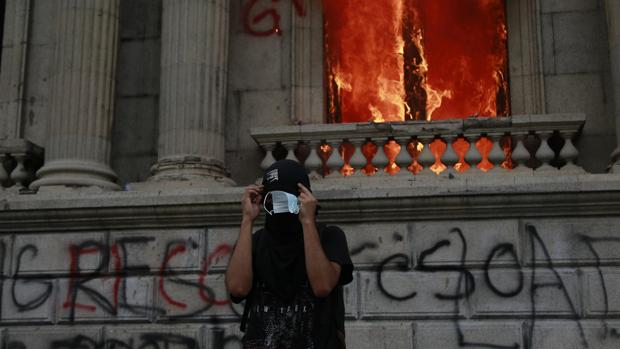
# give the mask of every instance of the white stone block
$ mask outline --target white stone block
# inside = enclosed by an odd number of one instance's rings
[[[580,265],[593,265],[597,263],[597,259],[603,265],[620,263],[620,255],[617,251],[620,247],[620,240],[618,236],[620,224],[620,218],[614,217],[596,217],[592,218],[531,219],[523,220],[522,243],[525,247],[523,260],[526,265],[532,265],[531,236],[524,224],[530,224],[535,228],[549,254],[554,265],[560,266],[565,265],[575,266]],[[546,265],[548,261],[538,240],[534,238],[536,253],[536,263]],[[596,254],[590,249],[588,242],[591,244]]]
[[[116,230],[110,233],[110,246],[111,250],[117,249],[122,271],[148,271],[159,274],[166,263],[166,272],[181,272],[200,271],[202,267],[202,262],[206,248],[205,230],[201,228],[181,228],[177,229],[152,229],[130,230]],[[118,270],[119,261],[115,258],[115,254],[112,250],[110,261],[110,271]]]
[[[78,348],[82,347],[87,348],[98,347],[102,340],[101,329],[96,327],[68,326],[55,326],[51,327],[31,327],[9,328],[6,335],[6,342],[9,348],[43,349],[52,348]]]
[[[561,74],[568,74],[605,71],[607,69],[608,55],[608,42],[606,39],[606,25],[605,16],[602,11],[592,11],[588,12],[579,12],[557,13],[553,15],[554,45],[554,57],[556,65],[556,73]]]
[[[458,325],[455,321],[447,322],[443,321],[437,322],[430,322],[420,321],[415,323],[415,348],[430,348],[453,349],[461,348],[467,346],[475,348],[487,347],[498,348],[502,347],[509,348],[522,348],[522,334],[520,322],[500,321],[459,321]],[[463,336],[460,343],[457,333],[457,326],[460,326]]]
[[[111,344],[113,340],[115,343],[122,343],[132,348],[157,348],[180,349],[191,349],[208,348],[203,345],[200,326],[191,325],[176,325],[166,324],[168,325],[155,326],[151,325],[145,326],[106,326],[105,333],[106,343]]]
[[[103,256],[107,253],[107,246],[105,242],[105,234],[97,232],[87,233],[69,233],[29,234],[16,235],[13,250],[13,275],[19,271],[19,275],[68,274],[72,269],[72,263],[83,273],[91,272],[101,267],[105,268]],[[78,256],[72,255],[76,248],[79,250]]]
[[[556,285],[560,284],[554,273],[548,270],[540,268],[536,270],[534,283],[536,283],[534,299],[535,312],[533,314],[533,306],[530,292],[532,288],[532,272],[528,270],[523,271],[523,285],[518,293],[511,295],[519,290],[520,280],[518,271],[513,269],[495,269],[490,272],[490,281],[499,292],[493,290],[485,280],[483,273],[475,272],[476,288],[471,297],[471,302],[474,316],[479,317],[524,318],[535,316],[581,316],[582,310],[578,278],[574,270],[560,270],[559,275],[568,295],[568,300],[561,288]],[[540,286],[545,284],[553,284],[553,286]],[[571,307],[570,302],[573,306],[575,313]]]
[[[165,278],[163,284],[158,279],[158,290],[156,300],[157,307],[165,311],[157,318],[163,321],[173,320],[178,321],[193,321],[197,320],[204,321],[235,320],[239,319],[242,313],[242,306],[234,305],[229,299],[225,287],[223,274],[209,275],[201,280],[200,277],[175,277]]]
[[[413,342],[413,330],[411,322],[395,322],[349,322],[346,324],[345,335],[347,346],[348,348],[365,349],[408,349],[412,348]]]
[[[204,337],[205,348],[242,348],[242,338],[244,334],[240,329],[239,324],[224,324],[220,325],[209,325],[204,328]]]
[[[450,243],[425,257],[425,265],[433,266],[444,265],[460,265],[465,247],[467,252],[465,262],[466,266],[483,266],[490,258],[492,266],[513,265],[518,262],[521,254],[518,236],[518,220],[495,220],[420,222],[411,224],[412,241],[416,262],[420,259],[423,252],[428,252],[441,241],[445,240]],[[501,255],[497,249],[506,244],[510,244],[515,254],[507,253]],[[465,240],[466,246],[464,246],[458,233],[455,229],[460,229]]]
[[[244,91],[251,90],[272,90],[281,88],[283,76],[282,69],[282,40],[274,37],[266,38],[259,38],[243,33],[230,35],[230,59],[228,64],[229,78],[228,82],[230,90],[240,90]]]
[[[0,308],[1,312],[0,317],[0,322],[4,324],[9,323],[25,323],[29,322],[42,323],[49,323],[54,321],[55,314],[54,309],[56,294],[55,282],[53,280],[35,279],[6,279],[2,285],[2,302]]]
[[[145,321],[150,320],[157,311],[153,307],[153,279],[148,277],[130,277],[126,278],[100,277],[83,283],[77,290],[77,295],[74,302],[71,291],[75,289],[75,282],[70,279],[63,279],[58,281],[58,301],[57,310],[59,314],[59,322],[112,322]]]
[[[441,272],[435,273],[384,271],[381,275],[383,290],[378,286],[378,273],[360,272],[361,296],[361,319],[388,318],[403,318],[407,319],[424,317],[443,318],[455,317],[455,305],[453,300],[441,300],[437,298],[436,294],[449,295],[455,294],[458,282],[458,273],[452,272]]]
[[[239,226],[234,226],[232,227],[209,227],[207,230],[207,246],[208,250],[207,254],[208,272],[224,272],[226,269],[234,246],[239,235]],[[260,226],[255,225],[253,231],[259,230]],[[211,256],[211,263],[208,263],[209,256]]]
[[[377,264],[396,254],[405,254],[411,257],[411,236],[406,223],[360,223],[358,224],[339,224],[338,226],[345,232],[350,254],[353,262],[356,269],[363,269],[376,268]]]
[[[359,273],[353,273],[353,281],[343,287],[343,294],[345,310],[345,319],[355,319],[359,317],[358,301],[359,283]]]
[[[618,291],[620,288],[620,271],[616,268],[605,268],[600,270],[589,270],[583,274],[583,280],[584,283],[583,288],[585,291],[585,310],[587,316],[608,318],[607,317],[620,315],[620,294]]]
[[[532,340],[532,348],[559,349],[581,349],[586,347],[585,343],[586,341],[589,349],[608,349],[617,348],[620,343],[620,339],[618,336],[620,329],[620,323],[617,321],[609,322],[604,325],[602,322],[593,320],[589,321],[582,321],[578,322],[569,320],[540,320],[535,322]],[[578,329],[580,324],[582,329]]]

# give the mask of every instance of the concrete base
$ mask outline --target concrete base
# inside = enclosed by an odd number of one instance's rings
[[[236,184],[230,177],[222,162],[214,159],[206,159],[199,157],[187,156],[160,159],[159,162],[151,167],[152,176],[146,182],[132,183],[128,185],[131,188],[142,188],[140,190],[149,190],[154,189],[158,190],[170,188],[205,187],[217,187],[222,186],[226,187],[235,186]]]
[[[114,182],[116,181],[116,175],[112,169],[107,165],[92,161],[86,160],[55,160],[44,165],[37,173],[38,179],[30,184],[30,189],[37,189],[43,186],[67,186],[71,187],[94,186],[109,190],[120,190],[120,186]]]

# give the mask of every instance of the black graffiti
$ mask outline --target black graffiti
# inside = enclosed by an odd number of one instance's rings
[[[448,295],[439,293],[434,294],[436,298],[442,300],[458,300],[470,296],[475,291],[476,285],[473,274],[465,267],[465,260],[467,253],[467,242],[461,230],[457,228],[453,228],[450,233],[455,234],[459,237],[462,246],[460,262],[460,266],[428,266],[426,263],[426,259],[440,249],[451,245],[450,240],[441,240],[428,250],[423,251],[418,259],[416,270],[427,272],[459,272],[459,283],[463,275],[465,278],[465,289],[461,294],[459,286],[456,293],[452,295]]]
[[[601,291],[603,299],[604,312],[601,320],[603,328],[603,337],[605,338],[609,337],[620,338],[617,331],[614,329],[610,329],[607,322],[607,318],[609,315],[609,301],[607,284],[601,268],[601,258],[595,246],[597,244],[620,243],[620,238],[616,237],[609,237],[595,238],[579,234],[578,238],[584,243],[595,258],[595,265],[601,286]]]
[[[383,275],[388,266],[395,266],[397,271],[405,272],[413,270],[428,273],[436,273],[441,272],[458,273],[457,285],[453,294],[435,293],[434,298],[443,301],[452,301],[454,305],[454,321],[459,347],[477,347],[497,349],[516,349],[521,346],[517,343],[502,345],[468,341],[461,326],[460,311],[462,303],[469,305],[470,299],[476,289],[474,276],[465,263],[467,259],[467,241],[459,228],[453,228],[450,233],[455,234],[460,242],[459,261],[457,265],[440,266],[430,265],[427,261],[437,252],[453,246],[452,241],[445,239],[439,240],[431,247],[421,252],[414,268],[410,267],[410,259],[406,254],[400,253],[386,257],[379,265],[377,272],[377,283],[379,291],[386,297],[395,301],[405,301],[417,296],[416,289],[404,296],[398,296],[384,284]],[[571,298],[565,283],[553,262],[549,250],[533,225],[525,224],[525,230],[531,252],[531,274],[528,291],[530,311],[524,349],[533,349],[534,330],[539,317],[537,303],[539,302],[538,291],[545,289],[556,290],[567,305],[570,319],[576,324],[582,348],[590,347],[583,328],[577,307]],[[494,246],[488,254],[483,267],[483,274],[486,286],[494,294],[503,298],[513,298],[525,292],[525,278],[523,269],[518,258],[515,246],[511,243],[501,243]],[[594,257],[603,296],[604,308],[603,321],[604,337],[619,338],[617,330],[609,328],[606,320],[609,314],[609,305],[608,288],[601,267],[601,258],[595,247],[596,243],[620,243],[620,238],[614,237],[593,238],[580,235],[579,237]],[[514,282],[507,286],[504,280],[502,284],[493,278],[493,272],[498,269],[503,272],[510,271],[514,276]],[[552,280],[541,282],[536,278],[541,268],[547,270],[552,274]],[[493,267],[501,256],[509,262],[502,262],[501,269]],[[542,260],[537,260],[537,255],[542,256]]]
[[[364,251],[368,249],[376,249],[378,248],[378,244],[374,242],[366,242],[361,244],[361,245],[350,250],[350,254],[351,256],[355,256],[360,254]]]
[[[484,265],[484,275],[486,284],[492,292],[501,297],[510,298],[519,294],[523,290],[524,284],[524,277],[523,272],[519,264],[516,252],[513,244],[509,243],[504,243],[498,245],[492,249]],[[498,258],[507,254],[510,255],[514,262],[513,269],[517,270],[518,276],[517,280],[518,280],[517,286],[512,290],[505,291],[500,289],[491,279],[491,264],[497,255]]]
[[[74,337],[61,340],[52,341],[50,347],[52,349],[143,349],[166,349],[174,347],[180,349],[199,349],[199,343],[193,338],[181,335],[160,333],[147,333],[140,336],[140,342],[135,345],[133,340],[123,341],[116,339],[110,339],[99,341],[83,335],[78,335]]]
[[[109,263],[110,257],[109,249],[103,244],[97,241],[87,241],[71,247],[71,259],[72,263],[70,276],[69,289],[69,301],[62,306],[69,309],[69,320],[72,321],[75,319],[75,314],[78,296],[80,292],[86,295],[92,301],[107,313],[113,315],[117,315],[117,308],[103,295],[94,289],[85,284],[101,275]],[[83,272],[80,268],[80,257],[87,251],[98,251],[100,257],[98,266],[93,272]]]
[[[398,296],[392,293],[386,289],[383,283],[382,277],[385,266],[394,261],[397,263],[398,270],[403,271],[407,271],[409,268],[409,263],[410,261],[408,256],[404,254],[396,254],[390,257],[389,257],[382,262],[379,266],[377,276],[377,284],[380,291],[387,297],[394,300],[401,301],[407,300],[412,298],[416,296],[417,292],[412,292],[404,296]]]
[[[16,270],[14,278],[11,285],[11,298],[14,305],[15,305],[18,312],[23,312],[35,309],[43,305],[52,294],[53,285],[51,281],[42,281],[34,279],[22,278],[20,274],[22,259],[25,253],[30,253],[32,259],[38,255],[38,248],[35,246],[30,244],[22,247],[19,252],[16,259]],[[18,296],[19,292],[18,291],[19,285],[24,285],[26,289],[33,289],[32,284],[39,284],[45,286],[45,290],[40,294],[28,300],[20,300]]]
[[[525,228],[530,239],[531,257],[531,263],[533,266],[531,276],[531,283],[529,295],[530,295],[531,311],[528,341],[526,344],[526,349],[532,348],[533,337],[533,333],[537,316],[536,315],[536,292],[540,289],[550,287],[554,287],[560,289],[571,310],[572,318],[577,324],[580,337],[584,348],[590,348],[582,327],[576,307],[570,297],[563,281],[553,264],[551,257],[547,248],[534,226],[526,223]],[[535,278],[537,269],[536,258],[537,245],[544,255],[546,266],[553,274],[556,280],[553,282],[537,283]]]
[[[123,340],[111,338],[100,340],[81,334],[57,340],[52,340],[49,344],[49,349],[168,349],[172,348],[179,349],[200,349],[200,343],[193,337],[177,334],[168,333],[165,331],[160,332],[150,332],[141,334],[134,341],[134,338]],[[217,327],[211,329],[211,342],[210,349],[228,349],[241,345],[242,341],[239,336],[232,334],[226,335],[224,329]],[[9,349],[28,349],[24,343],[20,341],[9,341],[4,348]]]

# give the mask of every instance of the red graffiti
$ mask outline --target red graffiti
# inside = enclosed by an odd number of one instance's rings
[[[162,308],[131,304],[127,301],[126,292],[126,277],[128,272],[137,271],[149,271],[148,265],[140,264],[129,265],[125,245],[129,243],[137,244],[149,241],[143,238],[126,238],[121,242],[109,245],[95,241],[87,241],[69,247],[70,261],[70,272],[66,297],[62,305],[63,309],[69,309],[69,319],[74,320],[76,310],[91,312],[101,310],[108,314],[117,315],[120,308],[137,313],[144,314],[150,311],[163,312]],[[175,276],[179,274],[170,268],[171,261],[178,256],[188,252],[190,248],[196,249],[199,245],[189,245],[182,242],[176,241],[169,244],[164,255],[158,275],[158,292],[165,303],[175,308],[186,309],[190,308],[189,304],[176,299],[166,288],[166,281],[194,288],[204,305],[202,308],[193,310],[190,314],[197,314],[208,309],[212,305],[222,306],[229,305],[230,301],[225,297],[221,299],[216,298],[212,289],[205,284],[206,278],[211,265],[221,258],[228,256],[232,250],[231,245],[224,244],[217,247],[201,263],[201,269],[197,281],[185,281]],[[80,265],[82,256],[97,254],[99,262],[93,270],[81,270]],[[88,285],[89,281],[104,281],[113,278],[109,297],[103,291]],[[104,272],[109,264],[113,273]],[[77,299],[88,298],[89,301],[78,302]],[[126,261],[123,261],[123,253]]]
[[[170,251],[165,257],[162,264],[160,273],[159,284],[159,290],[161,294],[165,301],[174,306],[183,309],[187,308],[187,304],[185,303],[174,300],[167,292],[165,289],[165,280],[164,276],[165,274],[170,260],[177,255],[186,251],[186,246],[178,246]]]
[[[119,290],[121,283],[121,274],[122,264],[117,244],[114,244],[111,248],[111,253],[114,259],[114,267],[115,277],[113,289],[113,305],[115,310],[119,309],[118,308],[119,300]]]
[[[67,296],[63,305],[63,309],[78,309],[90,312],[96,312],[96,306],[82,304],[75,301],[77,297],[77,280],[82,274],[79,269],[79,260],[81,255],[87,254],[91,254],[99,252],[99,247],[87,247],[89,248],[73,245],[69,246],[70,254],[70,277]]]
[[[257,13],[254,13],[255,8],[262,0],[248,0],[243,7],[242,12],[242,20],[245,32],[254,36],[264,37],[273,35],[275,34],[282,35],[282,31],[280,26],[281,16],[278,10],[275,6],[281,0],[271,0],[271,7],[263,10]],[[306,17],[306,12],[303,0],[292,0],[293,6],[297,15],[301,17]],[[262,24],[271,18],[271,27],[266,27]]]
[[[200,286],[204,284],[204,280],[208,272],[209,267],[212,263],[213,259],[228,256],[232,251],[232,246],[224,244],[217,247],[208,257],[203,263],[203,269],[200,275],[199,282]],[[215,300],[210,300],[205,290],[202,287],[199,294],[202,300],[206,303],[212,303],[216,305],[225,305],[230,304],[230,300],[226,299],[221,300],[213,299]]]

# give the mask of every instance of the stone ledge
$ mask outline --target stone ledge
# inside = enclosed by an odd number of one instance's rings
[[[392,177],[329,179],[313,182],[313,189],[322,207],[319,218],[326,223],[347,222],[393,221],[437,219],[531,217],[614,215],[620,212],[620,176],[611,174],[586,174],[582,175],[536,175],[524,176],[502,175],[482,177],[461,176],[453,179],[443,178],[396,178]],[[243,192],[243,187],[226,188],[174,189],[154,192],[148,191],[111,192],[92,188],[42,191],[33,195],[19,195],[13,192],[0,192],[0,232],[50,231],[119,228],[211,226],[236,226],[240,219],[239,200]],[[255,224],[262,224],[262,216]]]

